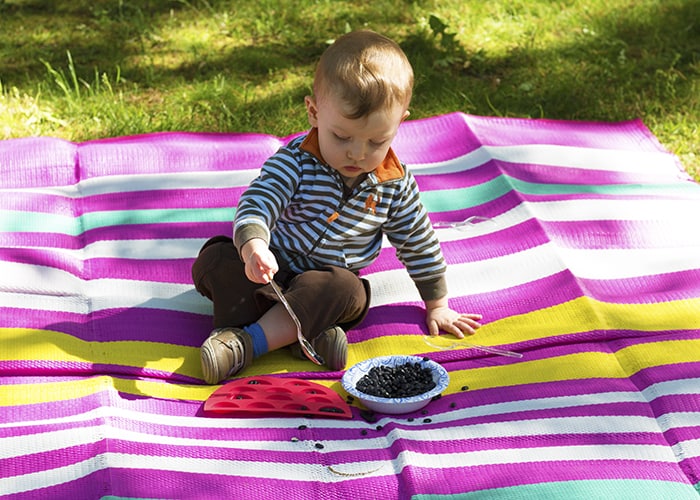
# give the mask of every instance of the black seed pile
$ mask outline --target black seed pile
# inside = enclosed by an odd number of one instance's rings
[[[355,384],[357,390],[370,395],[387,398],[402,398],[416,396],[429,391],[436,386],[429,368],[421,366],[421,364],[408,362],[404,364],[395,366],[375,366]]]

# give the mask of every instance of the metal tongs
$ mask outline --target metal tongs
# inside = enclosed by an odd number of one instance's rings
[[[293,311],[290,305],[282,293],[278,285],[272,279],[269,283],[275,292],[278,298],[296,325],[297,333],[297,338],[303,352],[308,359],[318,365],[324,364],[324,358],[318,354],[308,340],[303,336],[299,319]]]

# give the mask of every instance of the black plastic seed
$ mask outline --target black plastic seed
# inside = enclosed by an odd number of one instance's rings
[[[360,415],[365,421],[369,423],[373,423],[377,421],[378,419],[374,412],[373,412],[369,410],[360,410]]]
[[[298,430],[303,430],[307,429],[307,426],[302,424],[298,426]]]
[[[315,446],[316,449],[323,449],[324,447],[325,446],[321,443],[316,443]]]
[[[299,440],[299,438],[297,437],[291,437],[291,442],[298,442]]]
[[[323,407],[318,410],[322,412],[333,413],[343,413],[343,411],[341,408],[333,407]]]
[[[450,405],[450,408],[454,408],[456,407],[456,403],[454,402],[453,401]]]
[[[409,417],[407,420],[409,422],[413,422],[415,419],[413,417]]]
[[[415,396],[429,391],[436,386],[431,370],[418,363],[409,362],[401,365],[392,366],[375,366],[356,383],[357,390],[370,395],[387,398],[399,398]]]
[[[383,426],[381,425],[377,425],[376,428],[377,432],[378,431],[382,430]]]
[[[469,386],[465,385],[466,386],[462,386],[461,389],[463,391],[469,390]]]
[[[368,434],[368,431],[365,429],[364,428],[361,432],[361,436],[362,435],[364,436]]]
[[[249,383],[247,384],[252,385],[258,385],[260,382],[257,380],[254,379],[247,382]]]
[[[430,418],[425,418],[424,420],[423,418],[423,423],[431,423],[432,421],[432,419]]]

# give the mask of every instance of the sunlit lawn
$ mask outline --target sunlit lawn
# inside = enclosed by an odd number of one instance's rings
[[[607,121],[641,118],[667,148],[679,156],[687,170],[700,181],[700,3],[696,0],[579,0],[559,1],[511,0],[482,2],[448,1],[332,1],[328,0],[134,1],[96,0],[88,1],[0,0],[0,138],[47,135],[75,140],[167,130],[216,131],[255,131],[284,136],[307,127],[301,101],[309,91],[314,64],[329,40],[350,29],[369,27],[398,40],[415,66],[417,80],[412,119],[456,111],[481,115]]]

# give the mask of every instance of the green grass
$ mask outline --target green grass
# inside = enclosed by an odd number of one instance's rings
[[[307,128],[302,99],[309,92],[314,64],[329,40],[350,29],[372,28],[397,40],[409,55],[418,76],[411,112],[414,119],[458,110],[479,115],[611,121],[641,118],[667,149],[675,153],[697,181],[700,176],[700,0],[501,0],[484,1],[442,0],[438,1],[222,0],[94,0],[88,1],[0,0],[0,138],[45,134],[78,141],[102,137],[168,130],[215,131],[251,131],[285,135]]]

